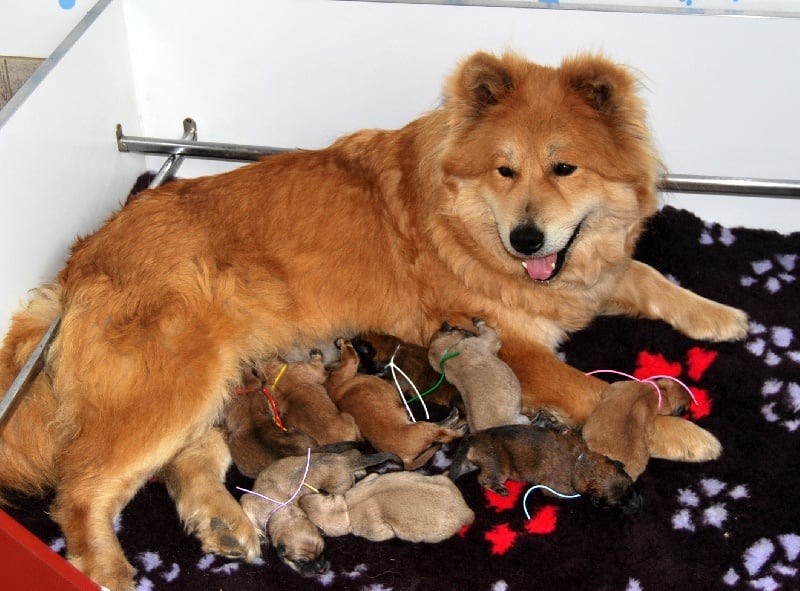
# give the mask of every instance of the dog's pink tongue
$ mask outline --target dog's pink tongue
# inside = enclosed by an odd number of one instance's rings
[[[552,254],[544,257],[532,258],[526,260],[524,265],[531,279],[538,280],[547,280],[552,274],[556,264],[557,254]]]

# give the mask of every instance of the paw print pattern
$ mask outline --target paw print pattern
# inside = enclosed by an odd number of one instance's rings
[[[754,285],[760,285],[771,294],[775,294],[780,291],[785,284],[793,283],[796,278],[794,273],[798,256],[795,254],[774,254],[771,259],[765,259],[751,262],[751,267],[753,271],[753,275],[745,275],[741,277],[740,282],[743,287],[750,287]]]
[[[147,591],[154,588],[153,579],[157,577],[168,583],[175,581],[180,576],[180,568],[178,564],[174,563],[168,566],[164,564],[161,558],[157,552],[146,551],[139,554],[135,559],[139,564],[139,574],[136,584],[136,591]]]
[[[316,580],[324,587],[328,587],[332,585],[339,576],[352,581],[359,579],[367,573],[367,565],[362,563],[355,566],[352,571],[341,571],[337,574],[333,570],[329,570],[326,572],[316,576]]]
[[[757,357],[761,357],[766,365],[773,367],[780,365],[785,360],[800,364],[800,350],[792,347],[796,342],[793,331],[789,327],[777,326],[768,328],[761,324],[752,321],[749,332],[750,338],[746,345],[749,352]]]
[[[800,567],[798,560],[800,553],[800,535],[792,533],[778,536],[774,539],[766,538],[759,539],[746,549],[742,557],[741,566],[729,568],[722,578],[724,584],[731,587],[744,583],[749,588],[756,589],[773,590],[791,588]]]
[[[718,242],[726,246],[730,246],[735,242],[736,238],[730,229],[710,224],[706,224],[704,229],[701,234],[699,240],[700,244],[705,245],[711,245]]]
[[[761,410],[764,417],[768,422],[780,424],[791,432],[795,432],[800,426],[800,384],[793,382],[786,382],[779,380],[768,380],[762,387],[762,394],[766,401]]]
[[[700,526],[715,528],[722,530],[729,515],[727,505],[728,501],[734,501],[750,497],[746,485],[738,485],[731,487],[726,483],[716,479],[710,478],[699,481],[699,491],[692,488],[678,489],[678,502],[681,507],[672,517],[672,525],[674,530],[685,530],[693,532]]]

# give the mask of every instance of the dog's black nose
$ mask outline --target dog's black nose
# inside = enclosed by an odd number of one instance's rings
[[[544,243],[545,236],[536,226],[524,224],[518,226],[511,231],[509,239],[512,247],[518,252],[525,255],[529,255],[534,253],[541,249]]]

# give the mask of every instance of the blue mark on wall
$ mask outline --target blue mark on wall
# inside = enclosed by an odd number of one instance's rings
[[[59,0],[59,5],[62,9],[67,10],[74,8],[75,4],[75,0]]]

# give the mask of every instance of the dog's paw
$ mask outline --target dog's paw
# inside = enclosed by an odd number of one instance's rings
[[[740,340],[746,337],[749,329],[748,315],[741,310],[725,305],[709,301],[705,305],[694,310],[689,316],[678,328],[688,336],[695,339],[715,342]]]
[[[654,422],[654,430],[650,448],[650,457],[676,461],[691,462],[702,462],[718,459],[722,452],[722,445],[716,437],[706,430],[687,420],[678,417],[668,416],[657,416]]]
[[[244,517],[234,522],[220,518],[211,518],[206,525],[198,528],[194,533],[202,544],[203,551],[220,555],[226,557],[244,560],[251,563],[260,556],[260,542],[256,530],[248,518]]]

